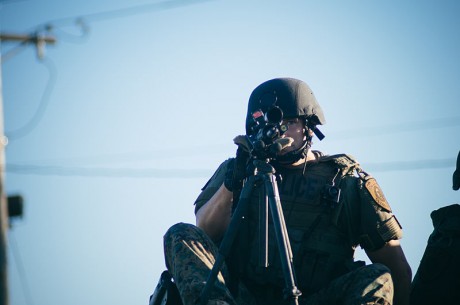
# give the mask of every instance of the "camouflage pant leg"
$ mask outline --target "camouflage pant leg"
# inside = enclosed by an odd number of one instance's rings
[[[373,264],[361,267],[334,280],[329,286],[310,296],[306,300],[301,302],[302,305],[322,305],[328,304],[353,305],[374,304],[391,305],[393,301],[393,284],[390,271],[387,267],[381,264]]]
[[[194,305],[204,287],[210,271],[215,261],[218,251],[217,247],[207,235],[199,228],[191,224],[179,223],[170,228],[164,236],[164,245],[166,264],[176,284],[182,299],[184,305]],[[224,265],[222,270],[218,275],[215,286],[210,295],[210,300],[222,300],[230,304],[236,304],[228,289],[225,285],[226,272],[226,268]]]

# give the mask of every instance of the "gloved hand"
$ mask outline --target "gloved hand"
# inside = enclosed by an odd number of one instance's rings
[[[248,164],[250,160],[250,152],[251,146],[248,141],[247,137],[241,135],[234,138],[234,142],[238,147],[235,158],[230,161],[227,167],[227,170],[224,182],[224,186],[231,192],[239,192],[242,188],[243,182],[245,178],[252,174],[252,172],[254,169],[252,164]],[[271,148],[274,148],[274,154],[278,153],[283,149],[293,144],[293,139],[289,137],[285,137],[283,138],[279,138],[274,141]]]
[[[279,138],[275,140],[272,146],[274,152],[278,153],[282,151],[283,149],[292,145],[294,141],[294,139],[290,137],[286,137],[282,138]]]
[[[236,152],[236,157],[229,162],[224,182],[224,186],[230,191],[233,192],[238,191],[242,189],[243,181],[248,175],[247,171],[247,167],[250,157],[249,146],[246,137],[242,136],[238,136],[234,139],[234,143],[239,146]]]

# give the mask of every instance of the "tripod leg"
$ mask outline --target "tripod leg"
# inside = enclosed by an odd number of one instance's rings
[[[230,251],[235,238],[244,215],[245,215],[249,204],[255,181],[255,177],[251,176],[245,184],[242,190],[237,208],[235,210],[228,228],[220,245],[218,255],[204,287],[196,304],[206,305],[209,297],[210,292],[214,285],[218,274],[221,269],[224,262]]]
[[[265,188],[259,188],[259,229],[258,233],[259,239],[259,256],[258,262],[259,266],[264,268],[268,267],[268,208],[268,198],[266,193]]]
[[[287,251],[288,258],[291,263],[293,262],[293,255],[290,243],[287,229],[285,221],[284,214],[282,209],[281,204],[277,204],[278,212],[279,213],[281,222],[280,222],[282,226],[281,230],[283,231],[283,234],[286,239],[286,243]]]
[[[264,182],[269,201],[270,211],[273,219],[275,235],[279,250],[286,288],[284,297],[289,298],[290,303],[294,305],[298,305],[298,298],[301,294],[300,290],[296,287],[295,278],[292,262],[292,252],[287,231],[285,222],[282,216],[282,208],[276,181],[274,176],[268,173],[267,178]]]

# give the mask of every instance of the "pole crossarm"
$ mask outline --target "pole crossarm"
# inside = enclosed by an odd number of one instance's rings
[[[52,36],[48,36],[37,34],[39,33],[29,34],[16,34],[0,33],[0,40],[3,42],[22,42],[26,43],[28,42],[35,43],[42,42],[50,44],[55,44],[56,42],[56,38]]]
[[[55,37],[41,34],[36,32],[32,34],[18,34],[4,33],[0,33],[0,43],[7,42],[14,42],[18,43],[23,46],[24,46],[30,43],[35,45],[37,50],[37,55],[39,59],[43,59],[45,54],[45,47],[47,44],[54,45],[57,41]],[[16,54],[17,52],[17,48],[16,48],[2,55],[2,63]]]

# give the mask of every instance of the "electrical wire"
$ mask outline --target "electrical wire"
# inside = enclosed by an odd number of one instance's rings
[[[29,1],[27,0],[0,0],[0,8],[1,10],[1,6],[4,5],[12,4],[13,3],[20,2]]]
[[[370,163],[366,163],[366,169],[368,168],[374,172],[386,172],[420,170],[427,169],[431,169],[450,168],[455,169],[455,161],[457,161],[454,158],[450,159],[436,159],[409,161],[396,161],[392,162]]]
[[[55,85],[57,77],[57,70],[52,60],[48,58],[45,58],[41,61],[47,69],[49,73],[49,77],[41,98],[39,104],[35,113],[29,121],[21,127],[17,129],[10,131],[5,132],[7,137],[9,141],[14,141],[27,135],[38,125],[44,114],[48,106],[51,94]]]
[[[141,5],[120,9],[88,14],[83,16],[58,19],[38,26],[36,28],[49,32],[58,25],[65,26],[71,22],[80,26],[82,31],[82,35],[73,35],[63,31],[67,36],[67,38],[71,37],[86,38],[89,28],[84,20],[97,21],[125,17],[136,14],[145,13],[149,11],[154,11],[170,9],[192,4],[211,1],[214,0],[192,0],[184,1],[176,0],[174,1],[167,1],[150,4]],[[14,141],[27,135],[36,127],[42,118],[49,102],[50,97],[56,81],[56,67],[49,58],[45,58],[41,62],[48,68],[49,74],[48,82],[45,88],[38,108],[30,121],[18,129],[6,132],[9,141]],[[1,57],[1,62],[13,56],[28,43],[20,43],[20,45]],[[39,30],[34,31],[39,33]]]
[[[208,177],[213,170],[201,169],[176,169],[116,168],[90,167],[81,167],[38,165],[16,164],[6,164],[6,172],[12,174],[34,175],[57,176],[71,176],[94,177],[131,178],[176,178],[180,179]],[[431,159],[429,160],[403,161],[399,161],[380,163],[367,163],[365,167],[374,172],[405,171],[428,169],[454,168],[456,159]]]
[[[80,32],[78,34],[72,33],[68,31],[63,29],[63,27],[57,27],[50,24],[47,26],[46,31],[50,33],[52,32],[58,36],[60,41],[64,41],[69,43],[82,44],[89,40],[90,28],[82,18],[75,19],[73,24],[77,26]]]
[[[19,276],[26,303],[26,304],[31,305],[33,305],[33,300],[28,282],[23,262],[16,239],[14,235],[14,233],[10,233],[8,238],[10,246],[11,251],[14,258],[15,265]]]
[[[18,54],[22,51],[26,49],[25,48],[28,44],[30,42],[26,41],[21,42],[21,43],[7,51],[5,54],[1,54],[1,59],[0,61],[2,64],[11,58]]]
[[[193,156],[202,156],[205,151],[207,156],[216,155],[227,155],[228,145],[222,144],[217,144],[212,146],[208,145],[194,146],[188,146],[186,151],[182,148],[176,148],[160,149],[141,152],[126,152],[112,153],[89,155],[77,157],[67,157],[47,159],[41,159],[22,161],[21,164],[48,165],[52,165],[77,166],[81,165],[90,166],[97,166],[126,163],[164,159],[181,158]],[[7,165],[9,162],[7,159]]]
[[[69,176],[92,177],[134,178],[179,178],[184,179],[188,178],[207,177],[212,173],[212,169],[208,170],[204,169],[172,169],[120,168],[88,167],[55,166],[47,166],[16,164],[7,164],[6,168],[6,172],[17,174],[56,176]]]
[[[212,154],[223,154],[227,151],[229,146],[222,143],[218,144],[214,143],[213,145],[205,146],[201,145],[195,147],[189,146],[186,151],[179,148],[171,148],[140,152],[124,152],[84,156],[47,159],[29,160],[20,162],[24,164],[47,165],[52,164],[56,165],[83,164],[89,165],[114,164],[118,164],[121,162],[128,162],[132,161],[136,162],[148,160],[155,160],[169,158],[189,157],[195,155],[203,155],[204,150],[207,155]],[[394,134],[412,131],[426,130],[428,129],[452,127],[460,125],[460,117],[439,118],[407,123],[399,123],[374,127],[367,127],[365,131],[360,133],[360,129],[341,130],[336,132],[330,131],[333,136],[328,138],[329,142],[347,139],[359,138],[369,136],[380,136],[388,134]],[[373,132],[367,130],[373,130]]]
[[[380,126],[366,126],[366,128],[353,129],[334,132],[334,140],[338,140],[355,138],[371,136],[377,136],[391,134],[396,134],[404,132],[427,130],[438,128],[444,128],[449,127],[460,126],[460,116],[451,116],[453,117],[435,118],[421,121],[417,121],[407,122],[396,124],[392,124]]]
[[[159,11],[207,2],[216,1],[214,0],[172,0],[168,1],[165,1],[122,8],[75,16],[55,19],[38,25],[29,31],[42,32],[51,32],[56,29],[60,31],[69,38],[71,38],[76,42],[82,42],[81,39],[87,37],[89,30],[88,22],[95,22],[132,16],[132,15],[143,14],[154,11]],[[73,26],[71,25],[76,25],[80,27],[82,32],[78,35],[71,34],[63,30],[62,27]],[[79,41],[75,41],[75,38],[80,39]]]
[[[45,28],[51,25],[54,26],[67,26],[74,22],[77,19],[94,22],[126,17],[133,15],[145,13],[153,11],[158,11],[177,8],[180,7],[195,4],[206,2],[215,1],[215,0],[174,0],[170,1],[165,1],[147,4],[144,4],[118,9],[103,11],[95,13],[90,13],[85,15],[81,15],[77,17],[69,17],[57,19],[51,21],[41,25],[42,28]]]

